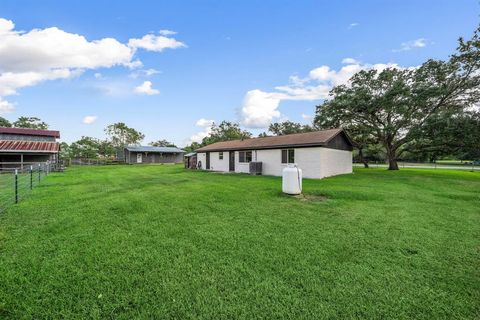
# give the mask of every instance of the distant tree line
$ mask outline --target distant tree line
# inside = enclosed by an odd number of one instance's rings
[[[124,148],[131,145],[139,145],[141,141],[145,138],[145,135],[139,131],[126,125],[125,123],[120,122],[106,126],[105,131],[107,138],[103,139],[94,138],[94,137],[83,136],[78,140],[70,144],[63,142],[61,144],[61,152],[60,156],[65,159],[78,158],[84,158],[95,159],[99,158],[108,159],[115,159],[119,153],[122,153]],[[153,146],[165,146],[174,147],[176,145],[166,140],[160,140],[148,143]]]
[[[12,123],[6,119],[2,117],[0,117],[0,127],[9,127],[22,128],[43,129],[47,129],[49,128],[48,124],[47,124],[40,119],[36,117],[28,117],[22,116]]]

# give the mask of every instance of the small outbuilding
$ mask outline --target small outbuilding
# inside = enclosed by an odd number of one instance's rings
[[[196,169],[197,167],[197,153],[195,152],[191,152],[187,154],[185,154],[184,159],[185,168],[188,169]]]
[[[162,163],[182,163],[184,157],[185,151],[175,147],[164,147],[142,146],[129,146],[124,149],[124,156],[125,162],[129,164]]]
[[[26,165],[34,165],[48,161],[57,162],[60,144],[56,140],[60,138],[60,131],[23,128],[0,127],[0,169],[5,168],[22,168]]]

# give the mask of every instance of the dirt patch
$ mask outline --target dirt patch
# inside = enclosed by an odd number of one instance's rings
[[[299,195],[291,196],[291,197],[303,202],[323,202],[329,199],[327,197],[322,195],[308,194],[301,194]]]

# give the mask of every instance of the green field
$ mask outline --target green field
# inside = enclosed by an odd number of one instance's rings
[[[323,318],[404,319],[479,319],[480,313],[480,172],[420,169],[407,169],[393,172],[382,169],[356,169],[354,174],[319,180],[304,180],[305,197],[291,197],[281,194],[281,178],[186,171],[179,166],[107,166],[103,167],[71,167],[64,173],[51,174],[19,204],[11,207],[0,216],[0,319],[192,319]]]

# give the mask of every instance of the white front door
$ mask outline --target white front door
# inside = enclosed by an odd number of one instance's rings
[[[142,163],[142,153],[137,153],[137,163]]]

